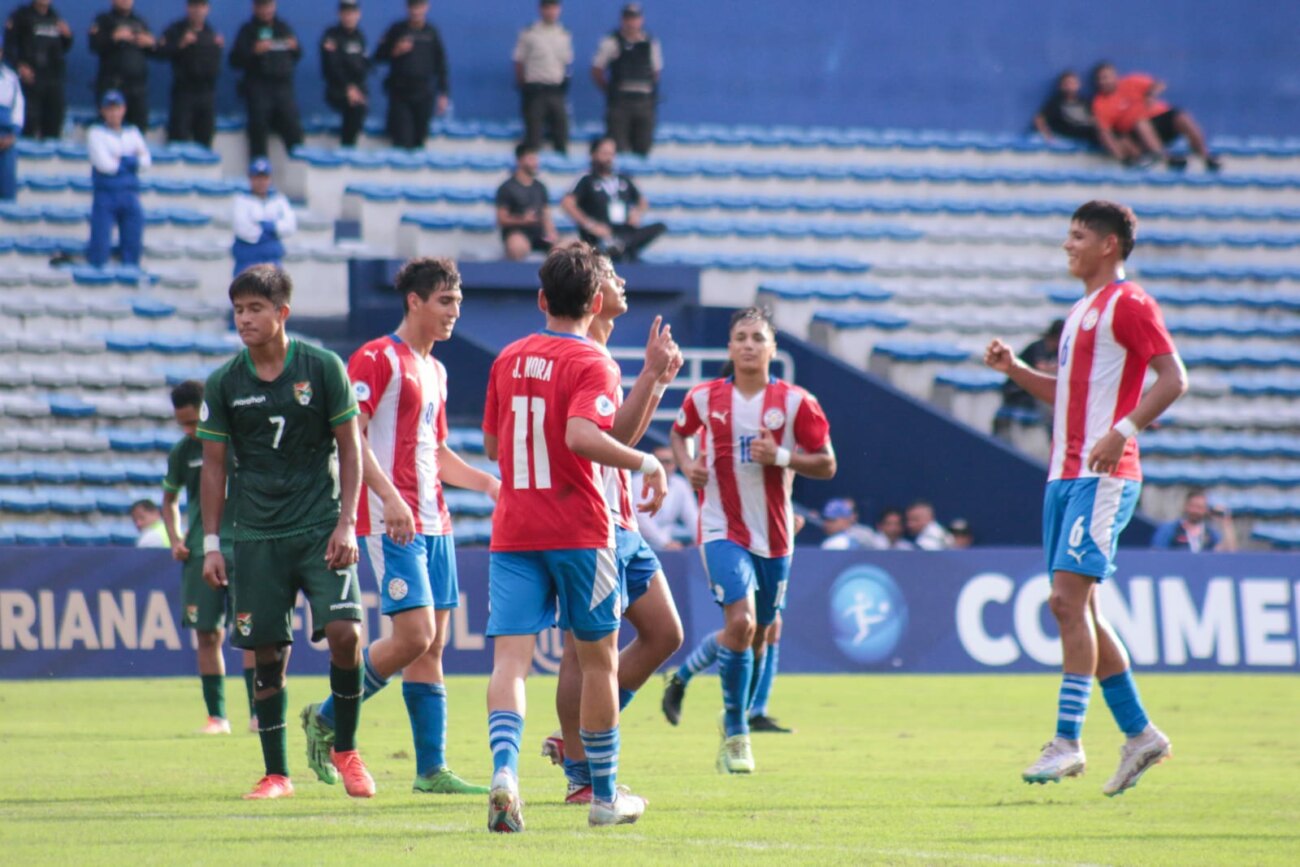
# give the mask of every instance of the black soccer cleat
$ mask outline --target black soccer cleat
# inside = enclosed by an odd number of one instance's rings
[[[661,704],[662,710],[668,722],[676,727],[680,721],[682,704],[687,684],[674,672],[667,680]]]
[[[751,733],[765,732],[768,733],[795,733],[794,729],[782,726],[773,718],[766,715],[756,715],[749,718],[748,722]]]

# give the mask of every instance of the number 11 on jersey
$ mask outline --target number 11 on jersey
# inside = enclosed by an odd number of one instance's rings
[[[515,396],[510,400],[514,419],[513,426],[513,487],[517,490],[527,489],[534,486],[530,481],[528,439],[530,414],[532,437],[532,462],[535,474],[535,488],[548,490],[551,486],[549,458],[544,432],[546,401],[540,397]]]

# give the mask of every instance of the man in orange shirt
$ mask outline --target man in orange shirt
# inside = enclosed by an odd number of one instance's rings
[[[1095,92],[1092,105],[1100,142],[1105,149],[1118,159],[1123,160],[1125,156],[1120,137],[1132,137],[1143,150],[1160,158],[1172,169],[1182,170],[1186,165],[1186,157],[1167,155],[1164,146],[1182,136],[1186,137],[1192,150],[1204,160],[1207,171],[1218,171],[1221,166],[1219,159],[1208,151],[1202,131],[1190,114],[1160,100],[1159,96],[1165,89],[1165,83],[1143,74],[1118,75],[1115,66],[1108,62],[1100,62],[1093,70]]]

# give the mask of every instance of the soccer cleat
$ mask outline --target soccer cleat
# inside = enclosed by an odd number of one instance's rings
[[[672,673],[667,679],[661,705],[663,713],[671,725],[676,726],[680,723],[682,704],[687,685],[677,673]]]
[[[478,795],[487,794],[491,791],[488,787],[471,784],[461,778],[445,766],[427,775],[417,775],[413,784],[413,792],[428,794],[459,794]]]
[[[778,733],[795,733],[794,729],[787,727],[781,726],[775,719],[764,714],[751,716],[748,721],[751,733],[757,732]]]
[[[259,723],[256,715],[252,715],[249,720],[248,727],[248,731],[255,734],[259,732]]]
[[[620,787],[613,802],[607,802],[592,800],[589,814],[588,823],[590,827],[600,827],[634,823],[644,814],[648,801],[624,788]]]
[[[208,717],[206,723],[196,732],[200,734],[209,735],[231,734],[231,728],[228,720],[217,717]]]
[[[1080,742],[1056,737],[1044,746],[1041,754],[1037,761],[1022,773],[1023,780],[1028,783],[1046,784],[1048,782],[1059,782],[1064,778],[1083,775],[1086,765],[1086,758]]]
[[[321,782],[331,785],[338,784],[339,776],[330,759],[334,738],[333,729],[318,715],[320,704],[309,704],[300,712],[300,721],[306,737],[306,753],[307,763]]]
[[[489,800],[489,810],[488,827],[490,831],[498,833],[521,833],[525,827],[522,811],[522,800],[519,795],[517,781],[508,768],[503,768],[494,775]]]
[[[565,799],[565,804],[570,805],[574,804],[585,805],[591,804],[593,800],[593,792],[591,784],[577,784],[569,782],[567,786],[567,793]]]
[[[331,763],[341,777],[348,796],[356,798],[369,798],[374,796],[376,789],[374,781],[356,749],[342,752],[331,749],[330,754]]]
[[[725,737],[720,747],[717,760],[717,768],[720,773],[735,774],[747,774],[755,772],[755,765],[749,735],[745,734],[737,734],[729,737]]]
[[[542,746],[541,755],[550,759],[551,763],[554,765],[562,766],[565,758],[563,738],[561,732],[557,731],[543,741]]]
[[[252,791],[243,795],[243,799],[249,800],[275,799],[294,796],[294,789],[288,777],[280,775],[268,775],[263,777]]]
[[[1143,732],[1135,737],[1129,738],[1121,749],[1121,761],[1116,773],[1104,786],[1102,791],[1108,797],[1114,797],[1135,786],[1146,771],[1172,755],[1171,742],[1160,730],[1149,724]]]

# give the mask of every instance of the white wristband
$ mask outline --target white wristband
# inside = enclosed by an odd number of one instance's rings
[[[221,548],[221,541],[219,535],[215,534],[206,534],[203,539],[204,549],[204,554],[215,553],[219,553]]]
[[[656,456],[650,453],[644,453],[641,468],[642,475],[652,475],[662,471],[662,464]]]
[[[791,461],[792,455],[791,451],[787,448],[783,447],[778,447],[775,459],[775,465],[782,467],[788,467]]]
[[[1114,430],[1120,433],[1126,440],[1132,438],[1137,435],[1138,429],[1129,417],[1125,417],[1114,425]]]
[[[658,398],[662,398],[667,391],[668,385],[664,383],[656,382],[652,392],[654,397]]]

